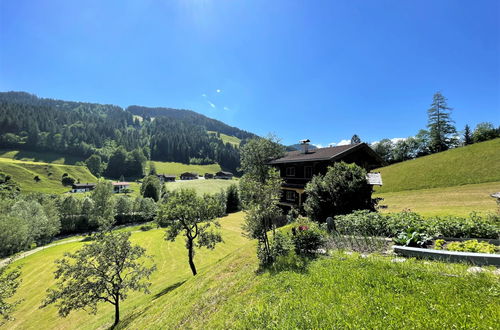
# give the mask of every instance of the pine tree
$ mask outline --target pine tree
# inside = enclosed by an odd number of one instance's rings
[[[360,143],[362,142],[359,136],[355,134],[354,134],[351,139],[351,144],[355,144]]]
[[[449,149],[453,142],[451,134],[457,133],[450,115],[452,108],[447,106],[447,100],[439,91],[433,95],[433,102],[428,110],[428,124],[427,126],[429,130],[430,140],[430,148],[432,152],[440,152]]]
[[[473,143],[472,134],[470,130],[470,129],[469,125],[466,125],[464,131],[464,145],[469,145]]]

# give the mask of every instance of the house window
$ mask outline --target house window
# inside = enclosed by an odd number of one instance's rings
[[[305,178],[312,178],[313,173],[312,168],[311,166],[306,166],[304,170],[305,172]]]
[[[295,192],[293,191],[287,190],[286,193],[286,199],[287,201],[291,201],[294,202],[295,200]]]
[[[286,170],[286,176],[295,176],[295,167],[287,167]]]

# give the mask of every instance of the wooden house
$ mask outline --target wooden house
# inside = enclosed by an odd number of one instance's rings
[[[224,179],[228,180],[233,178],[233,173],[225,171],[220,171],[215,173],[215,179]]]
[[[72,185],[72,188],[70,192],[73,193],[88,192],[94,189],[96,185],[95,183],[76,183]]]
[[[175,175],[157,174],[157,176],[161,183],[170,182],[175,182],[176,177]]]
[[[333,163],[343,161],[347,163],[354,163],[369,171],[384,165],[383,159],[377,154],[366,144],[362,143],[331,147],[324,148],[310,149],[308,144],[310,140],[302,140],[302,150],[291,151],[287,153],[282,157],[271,161],[269,164],[274,166],[280,171],[280,175],[284,182],[282,186],[282,196],[280,201],[280,205],[288,207],[296,206],[301,207],[306,197],[304,190],[307,183],[311,180],[314,175],[325,174],[329,166],[333,165]],[[367,177],[367,183],[382,184],[380,174]]]
[[[191,180],[198,179],[198,174],[196,173],[189,172],[185,172],[180,175],[181,180]]]
[[[214,174],[210,173],[205,173],[204,176],[205,179],[212,179],[214,178]]]
[[[126,182],[112,182],[113,187],[113,191],[116,193],[122,193],[125,189],[129,189],[130,185],[130,183]]]

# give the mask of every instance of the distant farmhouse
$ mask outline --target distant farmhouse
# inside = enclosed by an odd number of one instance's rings
[[[94,189],[96,185],[95,183],[76,183],[72,185],[71,193],[75,193],[88,192]]]
[[[77,193],[88,192],[92,190],[96,187],[96,183],[77,183],[72,185],[71,193]],[[125,189],[129,189],[130,185],[130,183],[126,182],[112,182],[113,188],[113,192],[116,193],[122,193]]]
[[[282,196],[280,200],[280,205],[286,207],[301,207],[306,198],[304,191],[306,184],[311,180],[314,175],[321,174],[326,174],[328,167],[337,162],[343,161],[347,163],[354,163],[369,171],[384,165],[383,159],[377,154],[366,144],[362,143],[331,147],[314,149],[309,148],[309,140],[301,140],[302,150],[291,151],[287,153],[283,157],[271,161],[269,164],[274,166],[280,171],[280,175],[284,182],[282,185]],[[367,183],[372,184],[382,184],[380,173],[370,173],[367,177]]]
[[[215,179],[226,179],[226,180],[234,178],[233,177],[233,173],[224,171],[220,171],[215,173]]]
[[[198,174],[196,173],[189,172],[185,172],[180,175],[181,180],[191,180],[198,179]]]
[[[214,178],[214,174],[209,173],[205,173],[204,176],[205,179],[212,179]]]
[[[157,174],[157,176],[161,183],[170,182],[175,182],[176,177],[175,175]]]

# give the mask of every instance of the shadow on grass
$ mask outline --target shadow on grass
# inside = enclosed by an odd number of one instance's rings
[[[267,266],[261,266],[255,273],[260,274],[267,272],[271,275],[276,275],[282,272],[286,271],[298,273],[303,274],[307,274],[309,265],[311,261],[315,260],[319,257],[313,254],[301,255],[296,255],[295,253],[291,253],[288,255],[276,257],[278,258],[272,264]]]
[[[154,294],[153,300],[157,299],[166,294],[176,289],[186,282],[186,280],[182,281],[180,281],[167,287],[155,295]]]
[[[142,314],[143,314],[144,311],[133,311],[133,312],[126,315],[125,318],[121,319],[119,323],[116,326],[112,325],[108,328],[108,330],[112,330],[123,329],[127,328],[134,320]]]

